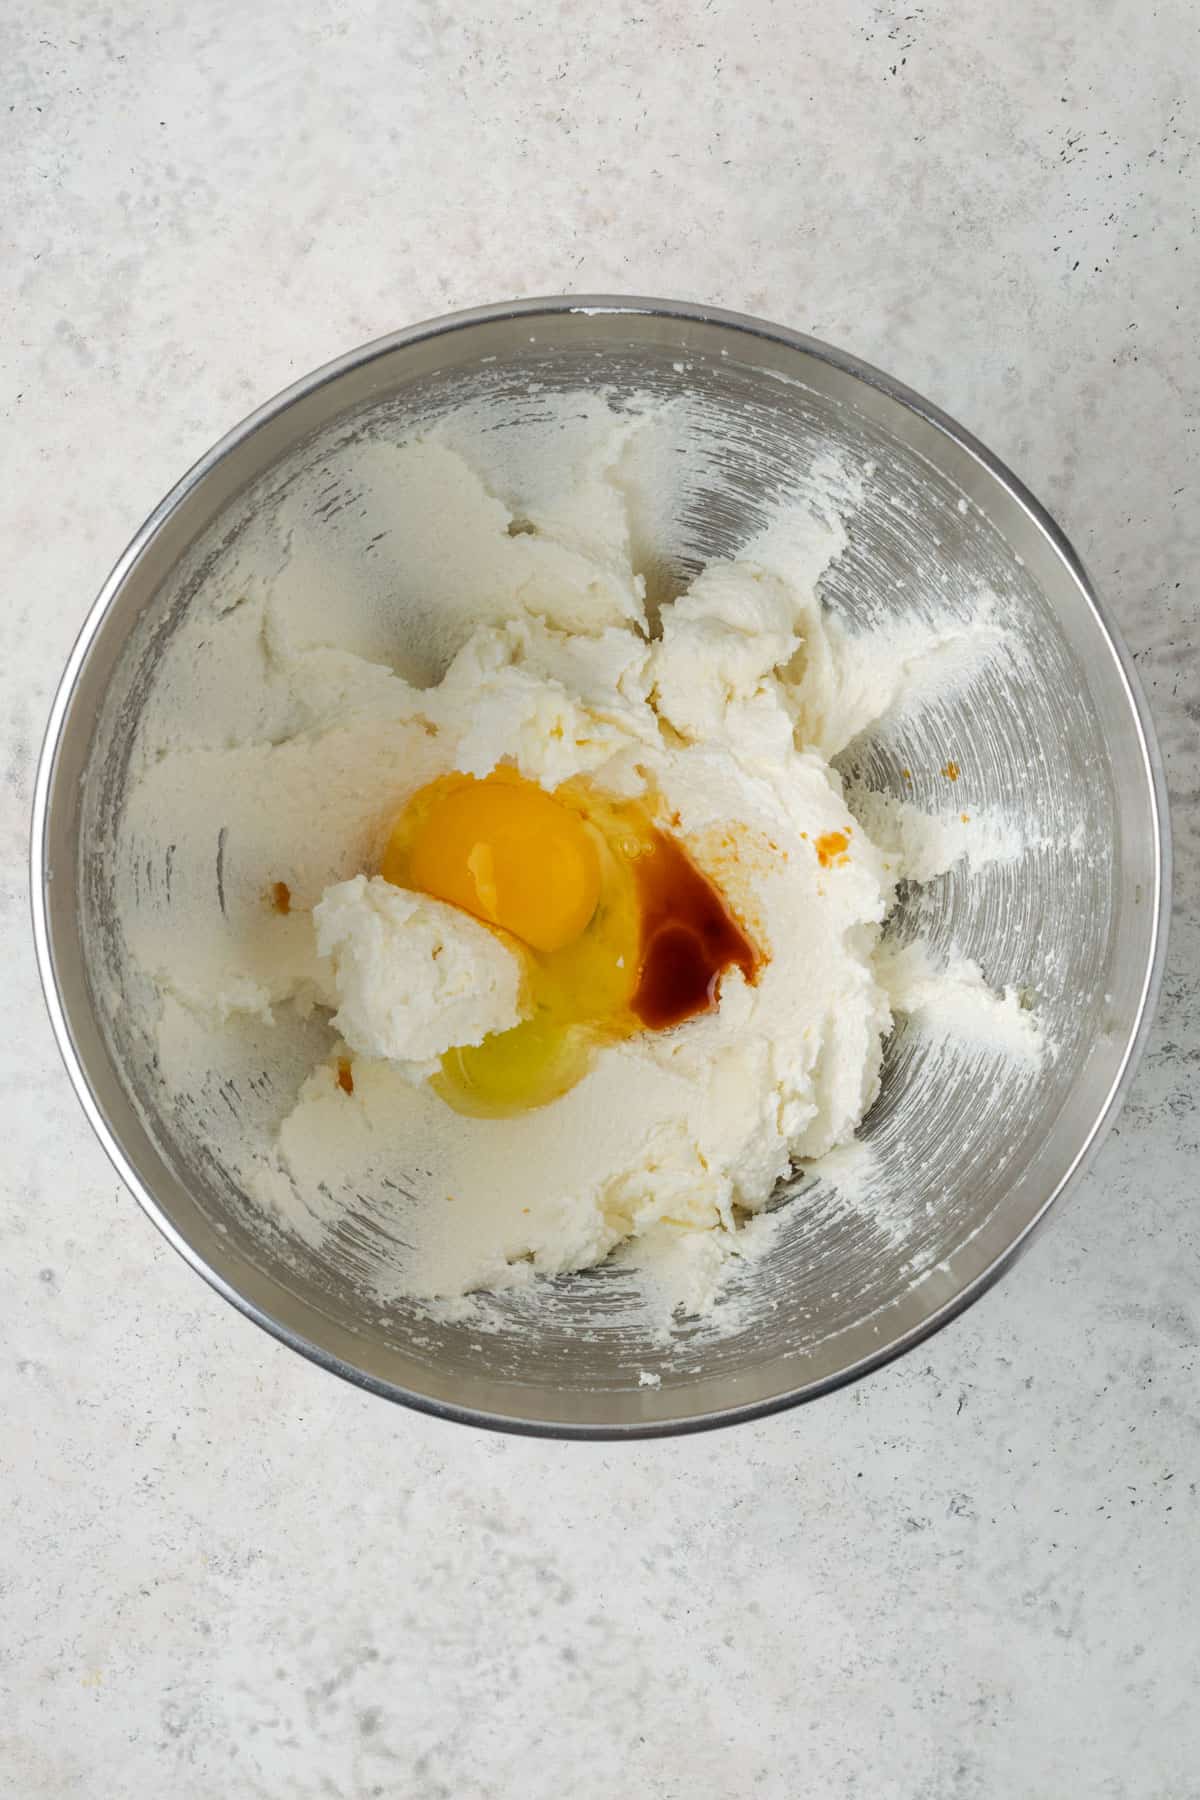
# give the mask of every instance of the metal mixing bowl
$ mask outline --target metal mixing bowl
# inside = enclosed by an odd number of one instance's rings
[[[910,1346],[958,1312],[1005,1267],[1096,1146],[1128,1083],[1160,980],[1168,889],[1168,823],[1153,732],[1128,661],[1072,549],[1045,511],[985,449],[929,404],[857,360],[783,328],[684,304],[604,298],[518,302],[421,325],[360,349],[309,376],[240,425],[187,475],[149,518],[108,579],[81,633],[54,704],[36,787],[33,835],[35,937],[49,1008],[68,1070],[94,1128],[126,1183],[174,1246],[227,1298],[294,1348],[362,1386],[444,1416],[519,1430],[582,1436],[657,1434],[748,1418],[833,1388]],[[854,622],[928,597],[964,609],[986,588],[1025,649],[1021,678],[988,673],[864,752],[870,781],[934,805],[949,745],[974,805],[1019,813],[1032,848],[971,878],[960,869],[906,896],[893,927],[902,937],[919,931],[978,960],[993,985],[1018,984],[1034,999],[1057,1053],[1015,1097],[986,1053],[962,1056],[952,1081],[920,1032],[901,1025],[888,1047],[882,1093],[864,1128],[892,1197],[872,1214],[847,1205],[829,1181],[798,1174],[772,1257],[741,1275],[740,1328],[722,1336],[687,1327],[668,1351],[629,1304],[629,1276],[612,1267],[542,1284],[533,1299],[494,1302],[486,1326],[433,1320],[413,1305],[365,1300],[347,1237],[309,1251],[261,1221],[191,1118],[172,1107],[156,1077],[152,1048],[123,1005],[120,923],[111,906],[112,849],[138,717],[173,629],[233,558],[258,556],[249,523],[317,472],[334,492],[347,447],[370,436],[399,439],[483,394],[517,454],[551,390],[597,386],[617,394],[698,399],[708,438],[703,458],[679,449],[678,507],[642,523],[656,546],[651,582],[666,593],[750,535],[768,498],[802,491],[815,457],[830,449],[870,472],[866,498],[824,594]],[[343,576],[353,579],[354,535],[342,535]]]

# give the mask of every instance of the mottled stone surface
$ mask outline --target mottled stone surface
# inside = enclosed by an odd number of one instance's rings
[[[794,1800],[1189,1799],[1200,1794],[1200,1389],[1197,1384],[1200,1013],[1200,680],[1196,666],[1200,365],[1197,358],[1200,16],[1190,0],[804,5],[741,0],[481,5],[65,2],[0,16],[0,398],[3,681],[0,922],[7,991],[0,1068],[5,1150],[0,1208],[0,1792],[17,1800],[255,1800],[563,1800]],[[496,1439],[391,1410],[313,1370],[240,1319],[164,1246],[111,1174],[61,1073],[37,990],[26,921],[25,836],[35,746],[65,652],[106,569],[164,488],[249,406],[337,351],[408,320],[483,300],[570,288],[707,298],[809,329],[883,364],[974,427],[1058,511],[1117,613],[1156,707],[1175,802],[1178,901],[1168,980],[1151,1048],[1118,1129],[1074,1199],[1005,1283],[927,1347],[854,1389],[793,1415],[709,1438],[613,1449]]]

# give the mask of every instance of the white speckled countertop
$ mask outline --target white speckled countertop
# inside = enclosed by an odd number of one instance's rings
[[[1200,17],[1191,0],[1011,0],[1004,6],[682,0],[483,5],[65,0],[0,19],[1,528],[4,553],[0,932],[8,990],[0,1069],[5,1149],[0,1209],[0,1794],[19,1800],[367,1800],[710,1800],[1193,1800],[1200,1792],[1200,1237],[1196,1212],[1200,1142],[1200,684],[1196,656],[1199,545]],[[700,1439],[608,1448],[495,1438],[391,1409],[303,1363],[225,1306],[162,1242],[108,1169],[62,1074],[38,993],[27,927],[25,844],[33,762],[53,684],[95,589],[128,536],[174,478],[250,406],[334,353],[404,322],[483,300],[566,289],[663,293],[743,308],[814,332],[882,364],[973,427],[1057,511],[1119,617],[1156,710],[1176,809],[1177,915],[1160,1019],[1125,1113],[1089,1178],[1019,1267],[963,1319],[899,1364],[802,1412]]]

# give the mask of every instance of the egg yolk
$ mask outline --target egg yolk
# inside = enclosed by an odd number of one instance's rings
[[[596,846],[577,815],[534,784],[503,768],[480,780],[467,777],[441,784],[418,819],[400,821],[380,864],[383,878],[424,891],[508,932],[538,952],[556,952],[577,939],[592,919],[600,894],[600,868]]]
[[[379,869],[385,879],[451,903],[519,942],[525,966],[525,1019],[508,1030],[446,1053],[431,1084],[446,1102],[464,1113],[494,1117],[546,1104],[567,1091],[586,1073],[596,1048],[648,1029],[664,1029],[715,1005],[720,974],[732,965],[754,980],[761,960],[714,887],[675,841],[657,828],[643,803],[603,795],[581,783],[569,783],[551,795],[506,767],[481,780],[456,774],[434,781],[415,795],[393,826]]]

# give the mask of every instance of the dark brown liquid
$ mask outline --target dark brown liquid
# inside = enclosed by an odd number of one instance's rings
[[[726,969],[737,966],[753,984],[762,959],[716,890],[678,843],[656,830],[651,851],[634,861],[641,913],[641,960],[639,977],[632,1004],[634,1013],[647,1028],[665,1030],[715,1005],[719,978]]]

